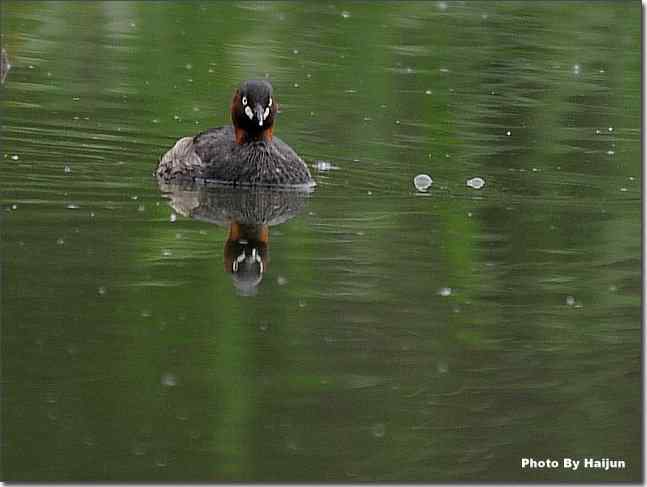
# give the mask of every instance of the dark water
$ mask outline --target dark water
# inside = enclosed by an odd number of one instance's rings
[[[5,480],[398,480],[639,480],[641,476],[641,276],[640,3],[491,2],[355,3],[63,3],[2,1],[2,41],[12,66],[2,87],[2,459]],[[310,163],[319,187],[270,225],[262,283],[242,292],[225,269],[228,229],[218,224],[226,197],[216,191],[163,195],[151,173],[160,154],[179,137],[228,122],[230,94],[240,80],[268,75],[282,109],[275,131]],[[521,470],[521,458],[612,458],[626,461],[625,470]],[[417,192],[412,179],[421,172],[434,178],[430,192]],[[486,180],[481,190],[465,186],[473,176]]]

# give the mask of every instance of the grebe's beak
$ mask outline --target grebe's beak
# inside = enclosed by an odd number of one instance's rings
[[[264,110],[262,106],[258,103],[255,107],[254,112],[259,124],[259,128],[263,126],[264,119],[263,114]]]

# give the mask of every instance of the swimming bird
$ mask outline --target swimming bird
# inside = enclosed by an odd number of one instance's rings
[[[311,187],[316,184],[304,162],[291,147],[273,134],[275,120],[277,113],[277,105],[271,84],[263,80],[249,80],[241,83],[235,92],[231,104],[231,115],[232,125],[209,129],[193,137],[183,137],[161,158],[156,172],[157,176],[165,181],[188,179],[209,181],[239,185],[249,185]]]

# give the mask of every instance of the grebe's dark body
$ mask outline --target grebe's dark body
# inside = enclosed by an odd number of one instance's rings
[[[161,158],[156,174],[165,181],[187,179],[213,181],[238,185],[294,186],[310,187],[315,185],[307,166],[291,147],[278,138],[273,136],[273,128],[277,105],[273,98],[271,85],[265,81],[245,81],[237,91],[232,99],[231,112],[233,125],[225,127],[210,129],[195,136],[182,138]]]

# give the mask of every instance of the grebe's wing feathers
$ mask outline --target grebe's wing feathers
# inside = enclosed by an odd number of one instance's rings
[[[195,150],[194,143],[194,137],[183,137],[162,157],[157,170],[157,176],[165,180],[169,180],[184,177],[188,174],[198,174],[204,165],[202,161]]]

